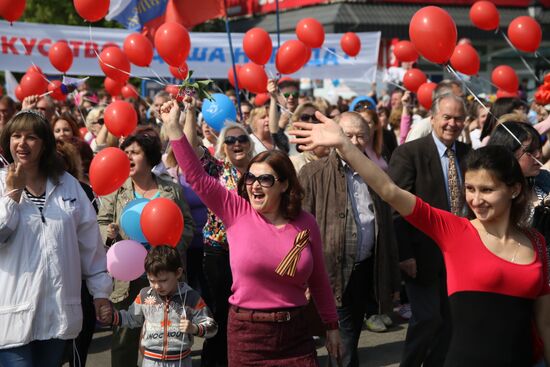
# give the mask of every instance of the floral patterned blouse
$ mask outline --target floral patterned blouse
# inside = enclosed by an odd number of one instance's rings
[[[204,149],[204,153],[201,162],[206,172],[211,176],[218,178],[221,184],[229,190],[236,190],[240,174],[238,170],[227,160],[223,161],[217,159],[211,155],[208,149]],[[208,210],[206,223],[203,229],[203,236],[205,245],[221,248],[227,251],[229,250],[227,242],[225,227],[223,223],[215,214]]]

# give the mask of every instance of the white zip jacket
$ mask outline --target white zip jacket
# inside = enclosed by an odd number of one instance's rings
[[[81,280],[85,279],[90,292],[96,298],[108,298],[112,288],[112,281],[106,271],[106,258],[94,209],[78,181],[68,173],[64,173],[57,184],[48,179],[46,187],[46,200],[42,215],[36,205],[22,193],[19,204],[6,195],[5,182],[7,172],[4,168],[0,172],[0,282],[2,289],[0,293],[0,349],[22,346],[34,340],[61,339],[71,339],[77,336],[82,326],[81,295]]]

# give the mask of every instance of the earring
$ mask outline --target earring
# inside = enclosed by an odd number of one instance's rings
[[[512,199],[514,199],[519,195],[517,193],[513,193],[512,195]]]

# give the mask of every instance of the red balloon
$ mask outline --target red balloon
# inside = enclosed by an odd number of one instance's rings
[[[414,93],[416,93],[418,89],[422,84],[426,83],[427,79],[426,75],[420,70],[415,68],[410,68],[412,69],[407,70],[403,78],[403,85],[409,90]]]
[[[454,51],[451,57],[450,62],[453,68],[464,74],[469,75],[475,75],[478,73],[480,66],[480,59],[476,49],[469,44],[465,43],[456,46]]]
[[[126,85],[122,87],[121,92],[123,97],[126,98],[139,98],[139,94],[138,92],[133,85],[129,84],[126,84]]]
[[[320,22],[313,18],[305,18],[300,20],[297,24],[295,32],[299,40],[303,42],[307,46],[311,48],[319,48],[323,45],[325,38],[325,32],[323,27]]]
[[[239,87],[248,90],[253,93],[263,93],[267,91],[267,86],[268,78],[265,71],[263,67],[254,63],[250,62],[250,63],[245,64],[240,68],[238,73]]]
[[[457,31],[455,23],[451,16],[444,10],[435,6],[427,6],[417,11],[411,19],[409,27],[409,36],[416,49],[422,56],[428,60],[438,64],[445,64],[450,58],[457,42]]]
[[[111,46],[104,49],[103,50],[100,55],[99,63],[105,75],[123,84],[125,84],[129,78],[130,68],[130,64],[127,57],[124,53],[119,47]]]
[[[168,85],[167,87],[166,85],[165,91],[169,93],[173,98],[176,98],[178,96],[179,92],[180,89],[178,85]]]
[[[299,70],[300,68],[304,66],[307,55],[307,48],[304,43],[298,40],[289,40],[284,42],[278,50],[276,54],[276,67],[278,71],[282,74],[292,74]]]
[[[403,40],[398,42],[393,49],[394,54],[397,59],[402,62],[415,62],[419,56],[417,52],[413,43],[407,40]]]
[[[119,189],[129,176],[130,172],[130,162],[126,154],[121,149],[113,147],[110,147],[103,149],[92,159],[89,171],[90,183],[94,192],[98,195],[102,196],[107,195]]]
[[[345,53],[351,57],[354,57],[358,55],[361,49],[361,41],[359,37],[353,32],[346,32],[342,37],[340,41],[340,45],[342,49]]]
[[[43,74],[43,72],[41,68],[35,65],[31,65],[26,71],[26,73],[37,72],[35,73]]]
[[[264,106],[270,99],[270,95],[267,93],[260,93],[255,96],[254,101],[255,106],[258,107]]]
[[[51,92],[50,96],[54,99],[60,101],[65,101],[67,97],[67,95],[63,93],[61,88],[63,83],[59,80],[54,80],[49,83],[47,88],[49,93],[50,92]]]
[[[542,37],[542,31],[539,23],[534,19],[528,16],[519,16],[512,21],[508,27],[508,37],[514,46],[518,49],[525,52],[535,52],[539,47]]]
[[[469,13],[470,19],[475,26],[483,30],[494,30],[498,28],[500,19],[499,12],[496,7],[492,2],[488,1],[478,1],[472,5]]]
[[[152,42],[146,37],[140,33],[132,33],[126,37],[123,45],[123,49],[130,62],[138,66],[144,67],[148,67],[151,63],[154,54]]]
[[[10,22],[17,21],[22,15],[25,9],[26,5],[26,0],[0,0],[0,15],[5,19]]]
[[[100,20],[106,16],[109,10],[110,0],[73,0],[74,5],[77,12],[82,18],[90,22],[96,22]]]
[[[171,22],[166,22],[155,32],[154,41],[155,49],[156,47],[158,53],[165,62],[174,67],[179,67],[186,60],[190,50],[190,37],[186,28],[179,23]]]
[[[510,92],[514,92],[518,90],[519,84],[519,80],[517,75],[514,69],[509,66],[505,65],[500,65],[493,70],[491,76],[492,83],[496,85],[500,89]]]
[[[186,62],[184,62],[181,66],[177,67],[169,66],[169,70],[172,75],[176,78],[181,80],[185,80],[187,77],[189,70],[188,66]]]
[[[46,92],[49,82],[40,74],[35,72],[31,72],[24,75],[20,82],[20,86],[24,97],[35,95],[40,95]]]
[[[250,60],[259,65],[264,65],[268,62],[271,57],[272,52],[273,48],[272,45],[272,41],[268,33],[264,29],[260,28],[253,28],[245,33],[243,40],[243,48],[246,54],[250,59]]]
[[[117,137],[128,136],[134,131],[137,125],[137,114],[131,103],[124,101],[115,101],[107,106],[104,112],[104,118],[105,124],[109,132]]]
[[[121,93],[122,88],[124,84],[118,81],[108,77],[106,77],[104,81],[104,87],[107,92],[113,97],[115,96],[119,96]]]
[[[427,110],[431,108],[433,97],[433,92],[437,86],[437,84],[432,82],[426,82],[419,87],[417,91],[417,95],[419,103]]]
[[[175,247],[179,243],[184,227],[184,219],[181,211],[177,204],[173,201],[167,198],[156,198],[147,203],[143,209],[140,218],[140,223],[143,234],[149,243],[154,246],[163,245],[168,245]]]
[[[517,98],[519,97],[518,92],[517,90],[513,92],[508,91],[500,89],[498,89],[496,93],[496,95],[497,99],[502,98]]]
[[[59,41],[54,44],[51,47],[48,54],[51,64],[58,70],[63,73],[65,73],[69,70],[72,65],[73,61],[73,53],[71,49],[66,41]]]
[[[228,79],[230,84],[234,87],[235,87],[235,80],[233,71],[233,67],[230,67],[228,70]],[[237,75],[237,79],[239,82],[239,88],[241,88],[240,81],[238,78],[240,68],[243,66],[241,65],[236,64],[235,67]]]
[[[21,103],[24,100],[25,96],[22,89],[22,88],[20,84],[16,86],[15,93],[16,97]]]

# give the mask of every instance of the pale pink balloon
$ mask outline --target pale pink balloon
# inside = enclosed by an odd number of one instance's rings
[[[144,261],[147,254],[147,251],[143,245],[133,240],[122,240],[111,246],[107,252],[107,268],[112,277],[115,279],[123,281],[131,281],[137,279],[145,272],[144,265]]]

